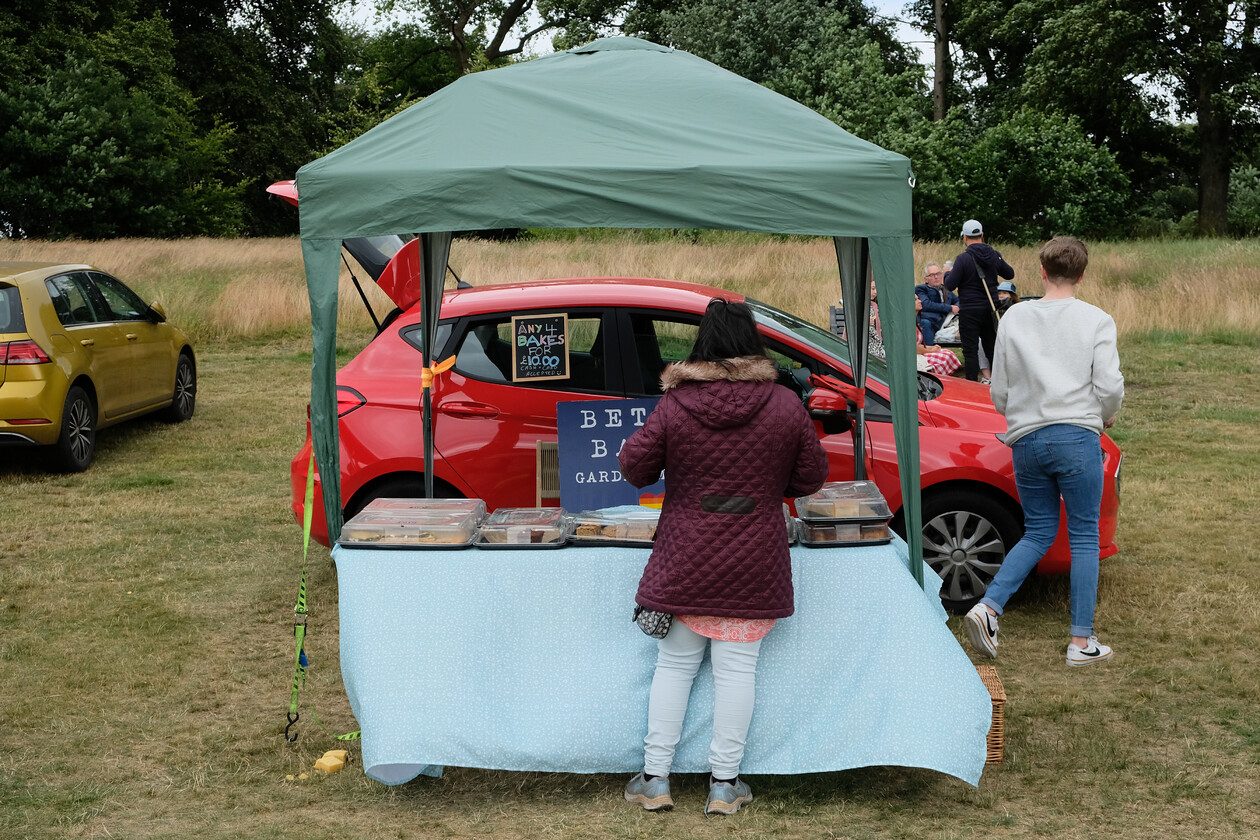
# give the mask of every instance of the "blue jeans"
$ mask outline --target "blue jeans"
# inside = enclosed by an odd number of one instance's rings
[[[937,331],[943,323],[944,316],[934,313],[930,315],[923,313],[919,319],[919,328],[922,335],[922,343],[926,346],[932,346],[935,342],[935,336]]]
[[[1103,481],[1103,460],[1099,434],[1075,425],[1058,424],[1040,428],[1020,438],[1012,445],[1015,479],[1024,513],[1025,536],[1009,551],[981,601],[1001,616],[1004,606],[1057,538],[1061,497],[1066,514],[1071,557],[1070,586],[1071,636],[1089,637],[1094,634],[1093,626],[1099,573],[1099,523]]]

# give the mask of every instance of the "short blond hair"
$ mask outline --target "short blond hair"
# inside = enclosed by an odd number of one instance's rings
[[[1041,247],[1038,256],[1048,278],[1059,283],[1077,283],[1083,275],[1088,264],[1088,249],[1084,242],[1074,237],[1060,236],[1050,240]]]

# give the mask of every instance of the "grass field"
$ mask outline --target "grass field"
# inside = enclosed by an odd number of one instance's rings
[[[678,811],[649,816],[620,801],[624,778],[450,769],[445,776],[388,788],[366,779],[359,764],[326,778],[310,771],[315,758],[337,746],[328,733],[355,729],[338,671],[336,574],[325,549],[318,546],[310,561],[310,670],[297,744],[282,740],[292,672],[292,615],[301,564],[301,537],[289,511],[288,460],[301,443],[310,364],[299,251],[294,240],[28,244],[0,240],[0,258],[84,260],[114,272],[165,304],[174,322],[191,326],[198,343],[200,387],[196,417],[182,426],[147,420],[102,432],[92,470],[73,477],[47,474],[32,457],[0,452],[0,838],[539,838],[1117,838],[1260,837],[1260,718],[1257,714],[1260,622],[1255,535],[1260,529],[1260,490],[1255,463],[1260,444],[1260,247],[1255,242],[1100,245],[1085,296],[1117,314],[1128,397],[1113,434],[1126,452],[1117,556],[1102,565],[1099,632],[1118,651],[1113,663],[1079,672],[1065,668],[1067,580],[1031,579],[1006,613],[998,668],[1007,690],[1005,764],[987,769],[978,788],[929,771],[887,767],[806,776],[750,777],[758,800],[734,819],[704,820],[702,777],[682,777]],[[744,290],[823,323],[836,286],[830,246],[796,241],[642,242],[616,237],[592,242],[457,243],[453,264],[464,280],[591,273],[638,273],[699,279]],[[348,288],[341,341],[346,358],[366,342],[371,329]],[[1031,250],[1003,249],[1027,292],[1036,257]],[[951,257],[953,244],[916,245],[916,259]]]

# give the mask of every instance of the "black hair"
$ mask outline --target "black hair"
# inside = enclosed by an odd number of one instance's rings
[[[712,298],[700,323],[696,341],[687,361],[716,361],[747,356],[765,356],[765,349],[750,308],[744,302],[728,302],[720,298]]]

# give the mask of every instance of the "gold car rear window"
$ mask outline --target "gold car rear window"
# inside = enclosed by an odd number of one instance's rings
[[[20,295],[18,289],[13,286],[0,286],[0,333],[21,333],[26,331]]]

